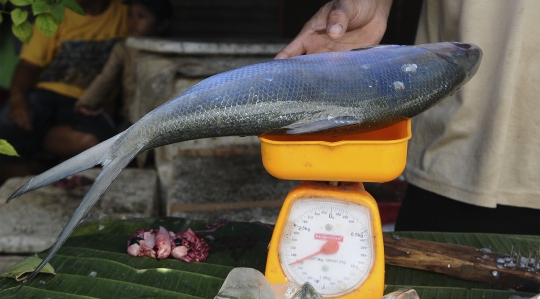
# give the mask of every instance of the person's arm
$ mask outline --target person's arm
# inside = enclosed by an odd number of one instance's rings
[[[77,101],[75,105],[75,110],[89,116],[100,114],[103,110],[100,106],[104,101],[108,99],[111,94],[117,87],[121,85],[122,72],[124,65],[123,57],[125,56],[124,47],[119,42],[113,49],[109,58],[104,66],[102,71],[92,82],[81,97]]]
[[[34,23],[32,37],[28,43],[23,45],[19,55],[19,61],[14,72],[10,89],[10,108],[8,117],[16,123],[20,127],[25,130],[32,131],[33,112],[28,104],[27,97],[31,90],[35,88],[42,72],[49,64],[52,60],[55,54],[55,48],[56,44],[55,40],[59,40],[59,36],[60,27],[56,32],[54,37],[50,38],[44,35]]]
[[[20,127],[25,130],[30,131],[32,130],[32,117],[33,113],[28,104],[26,97],[31,90],[36,86],[40,74],[43,68],[26,61],[24,59],[20,59],[16,67],[12,80],[10,96],[10,108],[8,116],[13,121]]]
[[[295,39],[277,54],[276,59],[281,59],[304,54],[311,54],[325,52],[349,50],[360,47],[378,44],[382,38],[386,29],[388,17],[393,0],[334,0],[323,6],[304,26]]]

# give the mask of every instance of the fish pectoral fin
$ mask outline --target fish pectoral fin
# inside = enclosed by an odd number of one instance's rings
[[[372,45],[370,46],[366,46],[358,48],[352,49],[349,51],[358,51],[367,50],[375,48],[387,48],[398,47],[402,47],[398,45]]]
[[[287,134],[301,134],[322,131],[352,125],[360,123],[357,117],[351,116],[340,116],[330,118],[313,120],[309,121],[304,121],[292,124],[286,127],[285,128]]]

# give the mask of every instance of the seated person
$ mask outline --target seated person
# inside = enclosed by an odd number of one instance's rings
[[[78,0],[85,13],[83,17],[66,8],[65,17],[52,38],[45,37],[34,25],[34,33],[29,43],[22,48],[19,61],[13,76],[9,101],[0,108],[0,139],[5,139],[14,146],[21,157],[0,156],[0,183],[10,177],[31,174],[36,172],[31,166],[29,158],[35,153],[43,149],[60,157],[65,158],[75,155],[113,136],[116,132],[114,124],[108,115],[88,116],[74,111],[74,104],[105,64],[114,45],[118,40],[127,36],[127,7],[118,0]]]
[[[102,71],[93,81],[76,103],[76,110],[88,116],[95,116],[99,115],[104,111],[103,104],[118,86],[122,85],[122,103],[119,128],[120,132],[130,126],[136,119],[129,119],[129,108],[133,100],[135,89],[135,58],[138,50],[127,47],[125,40],[117,43],[114,47],[109,58]],[[123,2],[129,4],[128,20],[129,36],[135,37],[150,36],[161,36],[169,26],[172,13],[172,6],[168,0],[131,0]]]

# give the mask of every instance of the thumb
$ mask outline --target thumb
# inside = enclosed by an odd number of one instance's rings
[[[349,22],[349,18],[347,14],[344,10],[339,7],[335,5],[328,15],[326,31],[328,36],[332,39],[339,39],[344,35],[347,30]]]

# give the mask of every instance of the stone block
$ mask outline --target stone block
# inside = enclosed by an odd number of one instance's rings
[[[286,46],[286,43],[276,43],[245,41],[223,41],[219,42],[207,41],[192,41],[176,39],[170,39],[150,37],[130,37],[127,41],[127,45],[140,50],[158,53],[184,55],[234,55],[238,56],[257,55],[275,56],[282,48]]]
[[[51,246],[71,216],[90,187],[89,185],[68,190],[50,185],[33,191],[13,200],[8,204],[4,202],[12,193],[32,177],[9,179],[0,189],[0,218],[2,222],[0,229],[0,253],[28,253],[41,251]],[[157,192],[157,176],[154,170],[130,169],[124,169],[88,214],[87,219],[96,219],[104,216],[127,217],[147,217],[156,216]],[[101,169],[93,168],[78,174],[92,179],[96,178]]]
[[[210,222],[221,219],[227,219],[233,221],[260,221],[266,223],[275,223],[282,204],[289,191],[300,182],[296,181],[288,181],[276,179],[267,173],[262,164],[259,146],[229,146],[215,149],[199,149],[183,150],[174,158],[172,176],[167,205],[167,215],[192,219],[203,219]]]

